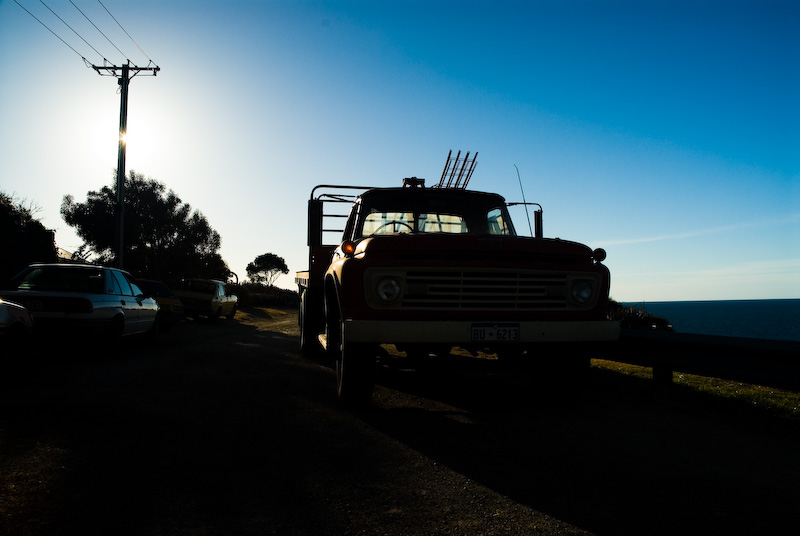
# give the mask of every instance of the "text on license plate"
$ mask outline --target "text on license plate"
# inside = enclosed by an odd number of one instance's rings
[[[32,311],[39,311],[43,309],[43,305],[42,301],[38,300],[26,300],[22,303],[26,308]]]
[[[519,324],[492,324],[486,323],[484,324],[472,324],[471,329],[471,340],[475,342],[486,341],[519,341],[520,329]]]

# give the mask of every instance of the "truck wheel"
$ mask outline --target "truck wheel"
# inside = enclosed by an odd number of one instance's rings
[[[374,379],[376,359],[374,353],[370,353],[370,345],[348,343],[344,335],[344,325],[336,311],[327,307],[326,316],[327,352],[333,356],[335,363],[338,401],[344,406],[350,409],[357,409],[369,405],[374,387]]]
[[[536,394],[554,401],[568,399],[572,399],[575,395],[583,393],[586,381],[591,364],[590,354],[583,352],[581,348],[574,348],[568,344],[547,354],[538,356],[534,364],[530,367],[532,386]]]
[[[320,348],[317,339],[317,334],[310,323],[307,312],[307,306],[306,291],[302,291],[298,317],[300,332],[300,349],[303,356],[310,358],[316,357],[319,353]]]
[[[370,404],[374,387],[375,357],[369,350],[369,345],[350,343],[341,343],[336,351],[337,396],[340,403],[346,407],[353,409],[362,408]]]
[[[335,361],[337,388],[337,397],[340,404],[350,409],[358,409],[366,406],[370,403],[374,386],[376,358],[376,353],[371,351],[373,345],[352,343],[347,341],[345,335],[344,323],[339,312],[338,300],[333,292],[326,293],[325,308],[326,353]]]

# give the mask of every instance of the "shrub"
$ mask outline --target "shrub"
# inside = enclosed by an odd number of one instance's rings
[[[610,320],[618,320],[622,329],[627,329],[673,331],[672,324],[666,319],[648,313],[643,304],[641,305],[632,305],[628,306],[613,300],[609,300],[608,311],[608,316]]]

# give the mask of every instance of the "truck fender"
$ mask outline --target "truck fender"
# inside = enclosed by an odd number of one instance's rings
[[[325,288],[324,299],[326,314],[329,306],[333,306],[340,319],[343,315],[340,296],[341,294],[341,284],[337,274],[334,273],[327,276],[325,282]]]

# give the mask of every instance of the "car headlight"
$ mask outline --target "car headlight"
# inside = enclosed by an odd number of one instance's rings
[[[382,277],[377,283],[375,290],[377,296],[383,303],[390,303],[395,301],[400,297],[401,291],[401,286],[399,281],[393,277]]]
[[[590,281],[586,280],[577,280],[572,283],[571,292],[572,299],[578,304],[585,304],[591,300],[593,295],[593,287]]]

